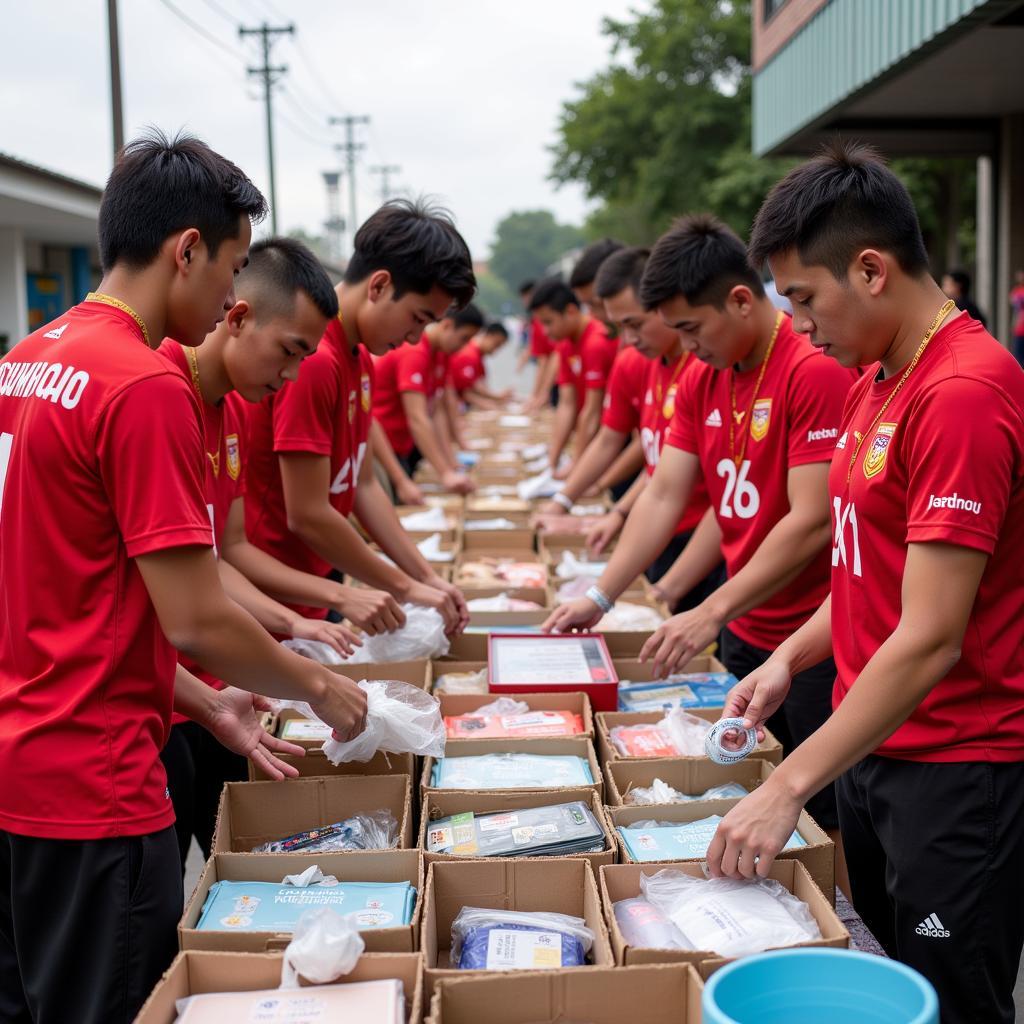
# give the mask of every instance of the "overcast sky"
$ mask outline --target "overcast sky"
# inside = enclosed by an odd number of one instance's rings
[[[601,16],[621,17],[644,0],[120,0],[122,61],[127,135],[150,122],[169,130],[186,126],[240,165],[265,190],[267,167],[263,108],[257,83],[246,81],[245,66],[257,62],[257,40],[240,40],[233,24],[294,23],[298,34],[275,42],[271,62],[289,66],[275,105],[279,229],[303,228],[320,234],[327,202],[320,172],[337,164],[332,145],[341,135],[324,124],[327,114],[369,114],[373,122],[359,134],[367,144],[357,171],[361,219],[378,203],[379,179],[368,174],[369,165],[401,164],[395,183],[410,192],[437,195],[452,209],[477,259],[486,256],[496,223],[512,209],[549,208],[563,221],[579,223],[588,208],[578,187],[555,188],[547,181],[560,104],[575,95],[574,85],[608,64],[608,44],[600,34]],[[0,151],[101,185],[110,169],[111,139],[105,2],[101,0],[50,0],[4,4],[4,58],[0,70]],[[170,3],[218,41],[208,41],[172,12]]]

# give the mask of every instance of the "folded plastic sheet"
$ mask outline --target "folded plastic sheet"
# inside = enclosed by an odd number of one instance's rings
[[[342,882],[335,884],[320,882],[301,888],[280,883],[247,881],[219,881],[211,887],[196,925],[196,929],[247,932],[291,932],[303,911],[318,907],[330,907],[342,915],[350,915],[361,931],[398,926],[410,923],[416,899],[416,889],[410,882]]]
[[[585,802],[574,802],[486,814],[462,813],[430,822],[427,829],[427,848],[430,852],[477,857],[564,856],[569,854],[598,851],[606,848],[603,829]]]
[[[252,853],[337,852],[389,849],[398,845],[398,824],[390,810],[382,809],[366,814],[354,815],[348,819],[290,835],[253,848]]]
[[[451,964],[458,969],[516,970],[558,969],[583,966],[593,943],[594,936],[582,919],[560,914],[540,912],[522,912],[464,907],[452,924]]]
[[[430,785],[439,789],[469,789],[482,790],[559,788],[592,785],[594,781],[588,762],[582,758],[571,755],[538,755],[523,753],[497,753],[440,758],[435,762]]]
[[[739,798],[748,795],[748,790],[737,782],[731,782],[712,787],[699,794],[687,795],[656,777],[650,787],[637,787],[629,790],[623,797],[624,803],[628,805],[648,805],[665,803],[686,802]]]
[[[637,822],[629,826],[619,826],[617,829],[632,859],[637,862],[676,860],[703,859],[722,819],[719,814],[691,822],[681,823],[650,821]],[[783,849],[790,850],[804,847],[808,844],[795,830]]]
[[[621,681],[618,693],[619,711],[650,711],[682,707],[722,707],[730,689],[737,684],[736,676],[727,673],[690,673],[674,675],[665,680],[642,682]]]

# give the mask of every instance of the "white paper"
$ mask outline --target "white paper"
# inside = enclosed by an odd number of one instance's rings
[[[494,929],[488,934],[487,968],[497,970],[558,969],[561,965],[562,935],[557,932],[531,932]]]
[[[494,642],[494,652],[497,664],[494,678],[500,683],[523,684],[539,683],[564,684],[587,682],[591,680],[591,670],[585,655],[582,641],[575,638],[540,638],[535,641],[517,640],[513,643]]]

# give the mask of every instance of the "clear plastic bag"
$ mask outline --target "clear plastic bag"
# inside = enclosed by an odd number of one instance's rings
[[[631,805],[646,805],[666,803],[687,802],[739,798],[748,794],[747,789],[735,781],[712,787],[700,794],[691,796],[675,789],[660,779],[655,778],[651,787],[637,787],[628,791],[623,798],[625,803]]]
[[[517,529],[517,524],[506,518],[502,517],[490,519],[480,519],[466,520],[463,525],[464,530],[468,532],[478,531],[501,530],[513,530]]]
[[[352,655],[340,662],[345,665],[372,664],[439,658],[447,654],[450,646],[442,617],[434,608],[405,604],[403,610],[406,616],[406,624],[393,632],[364,637],[362,647],[356,649]]]
[[[365,943],[354,924],[330,908],[325,907],[308,910],[302,914],[294,927],[292,939],[285,950],[282,962],[281,989],[299,988],[299,975],[316,984],[325,984],[353,971],[365,948]]]
[[[659,908],[676,924],[688,949],[712,951],[721,956],[736,957],[754,954],[770,948],[799,944],[821,938],[820,930],[808,907],[777,881],[769,879],[745,880],[697,878],[672,869],[664,869],[650,876],[641,875],[640,884],[644,897]]]
[[[252,853],[310,853],[375,850],[396,848],[398,844],[398,824],[390,810],[382,809],[366,814],[358,814],[341,821],[274,840],[253,848]]]
[[[451,525],[447,516],[443,509],[436,507],[431,507],[422,511],[410,513],[401,517],[400,521],[403,528],[408,531],[441,531],[449,529]]]
[[[563,604],[580,597],[585,596],[587,590],[597,582],[598,577],[596,574],[592,576],[580,576],[566,581],[559,586],[555,595],[555,604]]]
[[[325,742],[322,749],[329,760],[336,765],[343,762],[368,761],[379,751],[394,753],[411,753],[422,756],[444,757],[446,732],[438,700],[417,687],[397,680],[375,681],[362,680],[358,685],[367,693],[367,716],[365,730],[352,740],[345,742],[332,739]]]
[[[453,550],[446,551],[442,549],[441,537],[439,533],[434,533],[427,538],[417,543],[417,548],[422,556],[429,562],[437,563],[454,561],[455,555]]]
[[[548,467],[536,476],[520,481],[517,485],[517,494],[520,499],[526,501],[538,498],[547,498],[557,493],[561,486],[559,482],[554,479]]]
[[[598,631],[635,632],[650,632],[658,629],[664,622],[664,616],[653,607],[626,602],[617,603],[608,613],[606,613],[594,628]]]
[[[489,692],[488,673],[487,667],[475,672],[446,673],[435,679],[434,694],[485,694]]]
[[[657,725],[666,734],[682,756],[705,756],[705,740],[713,724],[680,708],[673,708]]]
[[[675,924],[660,907],[641,897],[633,897],[613,903],[613,911],[619,928],[627,944],[637,948],[672,949],[687,949],[686,940]]]
[[[496,612],[519,611],[533,611],[538,610],[542,607],[536,602],[510,597],[506,592],[492,597],[470,599],[467,603],[467,607],[470,612]]]
[[[571,551],[563,551],[562,556],[555,570],[556,577],[562,580],[571,580],[582,576],[598,578],[604,573],[608,566],[608,561],[590,561],[585,558],[579,558]]]
[[[451,965],[463,969],[488,969],[499,970],[573,967],[583,965],[593,945],[594,935],[581,918],[556,913],[530,912],[463,907],[452,924]]]
[[[528,713],[530,709],[529,704],[524,701],[519,701],[509,697],[502,696],[476,709],[473,713],[480,716],[491,715],[520,715]]]
[[[288,639],[281,642],[283,646],[295,653],[325,665],[339,665],[343,663],[342,657],[334,648],[323,642],[305,639]]]

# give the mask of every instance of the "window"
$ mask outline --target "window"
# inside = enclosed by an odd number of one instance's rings
[[[763,4],[763,12],[762,21],[766,23],[786,4],[787,0],[762,0]]]

